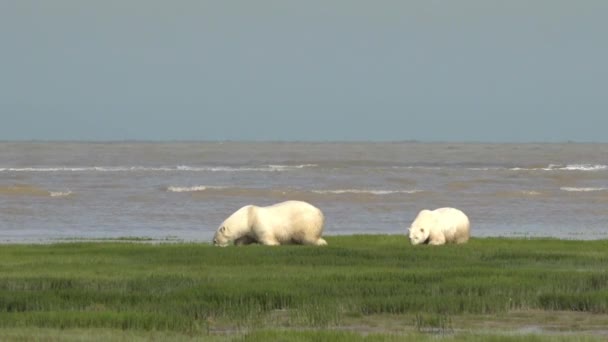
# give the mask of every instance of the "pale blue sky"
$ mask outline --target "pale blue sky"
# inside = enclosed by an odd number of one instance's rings
[[[26,139],[77,140],[395,140],[450,141],[608,141],[608,1],[512,0],[447,1],[267,0],[250,1],[62,0],[0,0],[0,140]]]

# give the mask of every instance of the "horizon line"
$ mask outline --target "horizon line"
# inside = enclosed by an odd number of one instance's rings
[[[0,139],[0,143],[373,143],[380,144],[384,143],[388,144],[393,143],[432,144],[608,144],[608,141],[581,141],[571,140],[549,141],[496,141],[474,140],[424,140],[414,139],[392,140],[380,140],[372,139],[368,140],[352,139],[332,140],[328,139],[310,140],[253,139],[249,140],[219,139],[91,139],[89,140],[81,139]]]

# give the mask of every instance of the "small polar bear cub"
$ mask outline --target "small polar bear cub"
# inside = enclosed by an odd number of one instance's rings
[[[214,234],[213,245],[225,247],[232,243],[236,245],[245,245],[255,243],[266,245],[301,244],[322,246],[328,244],[321,236],[323,232],[324,216],[320,209],[308,203],[300,201],[287,201],[264,207],[260,207],[253,205],[248,205],[239,209],[225,220]]]
[[[431,210],[421,210],[409,228],[409,238],[412,245],[424,244],[441,245],[448,243],[466,243],[470,236],[470,222],[467,216],[461,211],[457,209],[448,207]]]

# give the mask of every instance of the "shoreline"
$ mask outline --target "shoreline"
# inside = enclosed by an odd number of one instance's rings
[[[131,243],[154,244],[192,244],[211,245],[211,239],[185,239],[174,236],[169,236],[162,238],[156,238],[145,236],[119,236],[117,237],[73,237],[59,238],[39,239],[17,240],[0,240],[0,246],[15,245],[47,245],[77,243]],[[469,238],[472,240],[488,240],[492,239],[515,240],[520,240],[524,241],[529,240],[547,240],[570,241],[584,242],[603,241],[608,240],[608,237],[596,238],[570,238],[550,236],[531,236],[516,235],[512,236],[479,236]],[[363,234],[354,234],[344,233],[346,234],[323,235],[323,237],[335,238],[338,237],[365,237],[390,236],[399,238],[406,237],[406,234],[375,233]]]

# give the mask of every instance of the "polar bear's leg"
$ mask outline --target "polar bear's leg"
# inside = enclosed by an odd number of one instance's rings
[[[310,245],[322,246],[327,245],[327,242],[322,238],[316,234],[305,234],[308,235],[303,238],[300,238],[292,239],[293,243],[297,244]]]
[[[242,237],[235,240],[234,243],[236,245],[247,245],[252,244],[256,242],[256,240],[246,235]]]
[[[455,242],[458,244],[462,244],[468,242],[469,238],[469,237],[465,235],[462,235],[457,237]]]
[[[280,245],[279,241],[276,238],[268,236],[266,236],[264,237],[259,239],[259,242],[263,245],[273,246]]]

